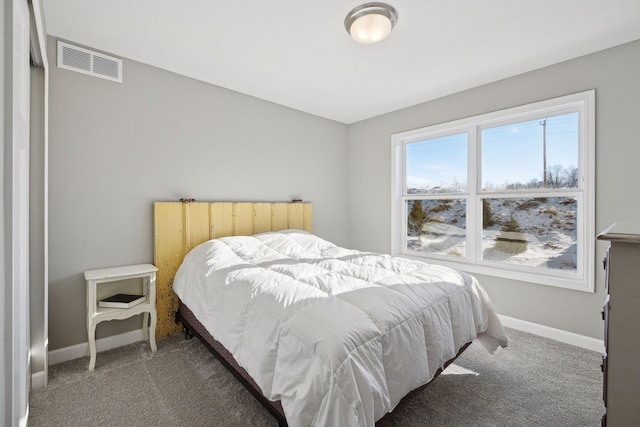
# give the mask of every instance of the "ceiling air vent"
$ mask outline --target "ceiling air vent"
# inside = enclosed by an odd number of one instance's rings
[[[121,83],[122,81],[122,60],[63,42],[58,41],[58,67]]]

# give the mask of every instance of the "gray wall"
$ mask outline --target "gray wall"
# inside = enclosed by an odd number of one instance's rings
[[[349,126],[348,163],[349,203],[349,243],[353,248],[385,252],[391,251],[390,211],[391,206],[391,134],[587,90],[596,88],[596,232],[600,232],[611,223],[618,221],[637,221],[640,204],[636,185],[640,180],[640,169],[637,165],[640,154],[640,101],[640,40],[542,69],[357,123]],[[489,294],[498,312],[505,315],[596,338],[603,338],[603,329],[600,313],[604,300],[604,277],[600,262],[607,244],[598,241],[595,260],[596,276],[596,293],[587,293],[491,277],[478,276]]]
[[[51,59],[50,77],[49,238],[49,338],[51,350],[86,342],[84,270],[153,261],[152,206],[153,201],[192,197],[202,201],[286,201],[299,197],[314,203],[314,224],[317,235],[343,245],[347,245],[347,126],[128,60],[123,63],[124,82],[120,84],[58,68],[54,63],[56,42],[50,38],[48,52]],[[122,321],[98,324],[98,338],[139,328],[139,318]]]
[[[86,342],[84,271],[88,269],[152,261],[152,201],[193,197],[199,200],[288,200],[296,196],[314,202],[316,233],[345,247],[382,252],[390,252],[391,134],[443,122],[596,88],[596,232],[619,220],[635,220],[640,208],[640,198],[624,190],[640,180],[640,170],[634,164],[640,156],[640,144],[634,142],[640,132],[640,82],[640,42],[635,42],[347,126],[128,60],[124,61],[124,83],[119,84],[52,67],[50,71],[49,314],[50,350]],[[501,314],[597,338],[603,338],[599,313],[604,299],[603,274],[599,266],[606,244],[599,242],[596,253],[596,294],[592,294],[490,277],[478,276]],[[99,324],[98,338],[139,328],[139,319]],[[55,58],[55,40],[49,40],[49,58]]]

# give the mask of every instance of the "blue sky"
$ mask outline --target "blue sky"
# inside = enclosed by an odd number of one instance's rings
[[[540,119],[505,126],[483,129],[482,134],[482,185],[489,183],[500,187],[506,183],[526,183],[534,179],[543,180],[543,127]],[[426,140],[410,144],[407,148],[407,187],[441,186],[451,188],[456,186],[462,191],[466,191],[467,175],[467,133]],[[547,148],[547,168],[557,165],[578,167],[578,113],[571,113],[547,118],[546,122]]]

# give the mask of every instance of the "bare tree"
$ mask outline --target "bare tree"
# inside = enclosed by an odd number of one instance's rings
[[[567,187],[572,188],[577,188],[579,185],[579,177],[578,168],[573,166],[570,166],[565,169],[565,171],[567,182]]]
[[[562,165],[555,165],[548,167],[547,172],[546,183],[548,187],[555,188],[559,188],[563,187],[565,171]]]

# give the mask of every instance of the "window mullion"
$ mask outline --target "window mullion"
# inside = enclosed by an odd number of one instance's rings
[[[477,196],[478,192],[478,175],[480,171],[479,154],[478,142],[479,142],[477,127],[473,126],[468,128],[468,184],[467,211],[467,255],[470,262],[475,263],[479,261],[479,247],[481,227],[479,228],[481,224],[478,219],[478,200]]]

